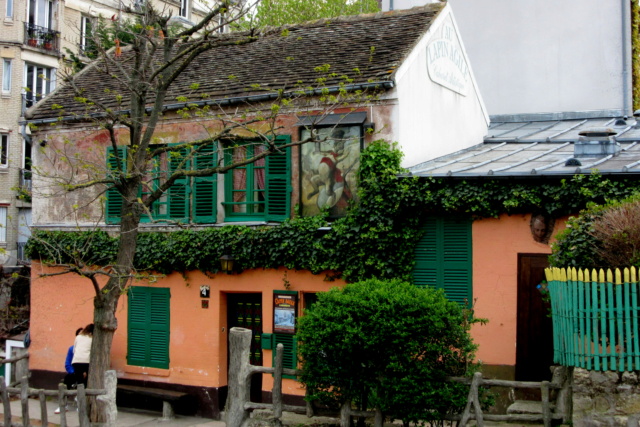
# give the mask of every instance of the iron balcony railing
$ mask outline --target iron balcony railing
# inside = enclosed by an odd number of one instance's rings
[[[23,264],[29,264],[31,260],[25,256],[25,249],[27,242],[17,242],[17,260],[21,262]]]
[[[59,54],[60,33],[51,29],[24,22],[24,44],[28,46],[36,48],[56,54]]]
[[[21,189],[30,193],[32,189],[32,171],[27,169],[20,169],[20,187]]]

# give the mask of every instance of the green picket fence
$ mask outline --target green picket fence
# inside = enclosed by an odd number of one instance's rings
[[[554,342],[554,362],[566,366],[581,367],[589,370],[604,371],[625,371],[640,370],[639,300],[638,302],[640,284],[637,279],[636,269],[633,267],[624,271],[584,270],[551,268],[546,270],[548,289],[551,300]]]

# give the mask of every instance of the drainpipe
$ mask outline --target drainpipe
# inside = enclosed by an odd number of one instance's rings
[[[631,113],[632,109],[630,101],[630,86],[628,81],[629,79],[629,66],[630,68],[628,50],[632,41],[629,33],[630,31],[631,19],[629,15],[629,11],[630,5],[628,0],[621,0],[621,14],[622,20],[621,31],[622,55],[623,103],[623,115]]]

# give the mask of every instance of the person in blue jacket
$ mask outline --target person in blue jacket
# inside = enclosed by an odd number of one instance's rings
[[[74,354],[74,345],[69,347],[65,361],[65,366],[66,374],[62,382],[66,385],[68,391],[77,387],[76,377],[72,363],[73,358]],[[84,328],[77,328],[75,335],[77,336]],[[59,407],[54,411],[55,415],[60,413],[60,409]]]

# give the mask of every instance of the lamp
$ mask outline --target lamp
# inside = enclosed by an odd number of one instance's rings
[[[233,270],[234,264],[235,259],[230,255],[226,254],[220,257],[221,266],[221,271],[228,273],[226,274],[231,274]]]

